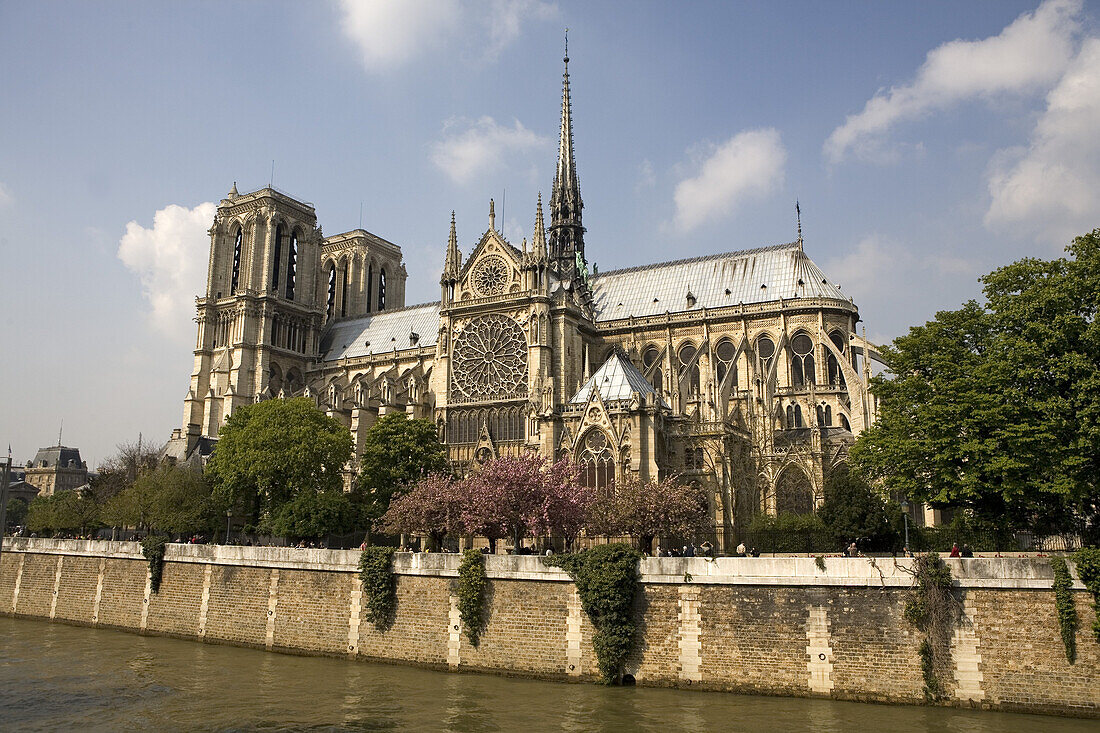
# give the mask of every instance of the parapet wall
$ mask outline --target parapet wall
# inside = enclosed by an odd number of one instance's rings
[[[380,633],[365,617],[357,573],[358,551],[169,544],[160,593],[151,593],[147,563],[136,543],[6,538],[0,570],[0,613],[269,649],[548,678],[587,680],[597,675],[591,627],[569,576],[531,556],[487,556],[488,622],[477,649],[462,634],[454,587],[460,556],[444,554],[397,554],[398,604],[394,625]],[[911,560],[827,558],[822,572],[811,558],[653,558],[642,561],[642,582],[636,605],[638,646],[626,665],[639,684],[903,703],[923,702],[923,679],[917,649],[923,637],[901,616],[912,579]],[[1050,564],[1041,558],[946,560],[957,580],[965,614],[952,639],[952,666],[945,687],[954,705],[1100,717],[1100,646],[1090,631],[1091,596],[1076,582],[1075,594],[1080,622],[1077,664],[1067,663],[1057,623]]]

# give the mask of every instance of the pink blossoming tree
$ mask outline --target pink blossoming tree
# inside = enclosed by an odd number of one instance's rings
[[[464,527],[462,520],[464,500],[460,484],[447,474],[431,473],[421,478],[410,491],[393,500],[380,522],[382,531],[393,534],[408,533],[421,533],[429,535],[430,549],[437,550],[441,547],[444,537],[463,533]]]

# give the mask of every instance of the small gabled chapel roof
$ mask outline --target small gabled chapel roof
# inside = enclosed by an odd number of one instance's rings
[[[592,391],[597,390],[603,401],[630,400],[635,393],[644,396],[655,393],[653,386],[628,358],[619,351],[615,351],[599,369],[587,380],[570,400],[570,404],[581,405],[586,404],[592,396]],[[660,403],[667,405],[662,398]]]

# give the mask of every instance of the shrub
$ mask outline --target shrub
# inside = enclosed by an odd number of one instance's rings
[[[924,633],[924,639],[919,649],[922,665],[925,698],[932,703],[943,698],[943,688],[938,677],[939,672],[947,668],[950,661],[950,635],[960,610],[952,590],[953,579],[950,570],[936,553],[917,556],[914,584],[904,610],[904,618]]]
[[[1051,558],[1051,564],[1054,574],[1054,580],[1052,588],[1055,596],[1055,602],[1059,625],[1067,659],[1070,664],[1074,664],[1076,657],[1076,632],[1078,625],[1078,619],[1072,589],[1073,582],[1065,560],[1060,557]]]
[[[642,554],[625,544],[609,544],[594,547],[571,555],[554,556],[544,559],[549,564],[559,566],[571,576],[576,586],[583,608],[595,627],[593,643],[603,684],[614,684],[621,680],[626,657],[632,651],[635,639],[634,601],[638,583],[638,564]]]
[[[163,572],[166,543],[164,536],[150,535],[141,540],[142,551],[149,564],[150,578],[150,586],[153,593],[159,593]]]
[[[396,610],[396,579],[393,569],[394,548],[373,546],[364,549],[361,554],[359,566],[362,591],[367,601],[367,618],[379,631],[386,631],[392,623]]]
[[[1100,548],[1091,547],[1081,549],[1074,554],[1074,559],[1078,575],[1082,582],[1093,597],[1093,604],[1096,617],[1092,624],[1092,628],[1098,642],[1100,644]]]
[[[459,569],[458,592],[458,607],[463,627],[472,646],[477,647],[484,624],[484,598],[487,584],[484,555],[479,549],[468,549],[464,553],[462,562]]]

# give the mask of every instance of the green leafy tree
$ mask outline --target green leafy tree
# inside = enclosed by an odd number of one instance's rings
[[[219,512],[211,488],[200,471],[190,467],[162,464],[154,470],[141,473],[132,485],[110,499],[103,508],[102,516],[104,521],[114,526],[132,527],[139,530],[151,530],[173,535],[186,535],[211,531]]]
[[[308,398],[296,398],[287,400],[275,399],[240,407],[220,430],[218,443],[206,468],[206,474],[214,489],[214,496],[221,505],[241,507],[256,525],[263,518],[272,517],[287,503],[303,492],[341,491],[343,484],[342,471],[352,453],[352,438],[347,428],[337,421],[322,414]]]
[[[896,527],[900,517],[896,506],[892,512],[884,498],[868,484],[859,473],[843,465],[831,473],[824,486],[824,500],[818,512],[821,519],[834,536],[838,544],[860,539],[860,549],[883,550],[895,549],[898,542]]]
[[[29,506],[26,520],[28,529],[37,533],[72,533],[85,534],[100,527],[100,508],[88,492],[80,490],[66,490],[47,497],[36,497]]]
[[[303,490],[294,499],[284,504],[268,522],[268,528],[275,534],[298,539],[310,539],[319,538],[328,534],[343,534],[353,530],[355,522],[354,508],[347,495],[338,490],[319,491]]]
[[[6,521],[9,528],[23,525],[27,515],[28,509],[28,504],[21,499],[13,499],[7,504],[6,515]]]
[[[89,480],[90,488],[97,502],[104,505],[112,498],[133,485],[139,476],[156,469],[161,452],[161,446],[153,445],[146,442],[139,436],[138,441],[118,444],[115,454],[105,460],[99,465],[96,475]]]
[[[439,441],[435,428],[429,419],[409,419],[404,413],[392,413],[382,417],[366,431],[362,448],[360,472],[357,483],[358,499],[366,519],[377,520],[385,514],[393,498],[406,492],[424,476],[433,473],[446,473],[449,467],[445,448]]]
[[[1009,528],[1080,532],[1095,539],[1100,528],[1100,338],[1100,229],[1075,240],[1065,257],[1050,261],[1025,258],[983,277],[986,305],[971,301],[958,310],[938,313],[934,320],[912,329],[883,352],[890,370],[872,381],[879,402],[879,420],[858,439],[851,456],[868,478],[918,501],[969,508],[979,520]]]

